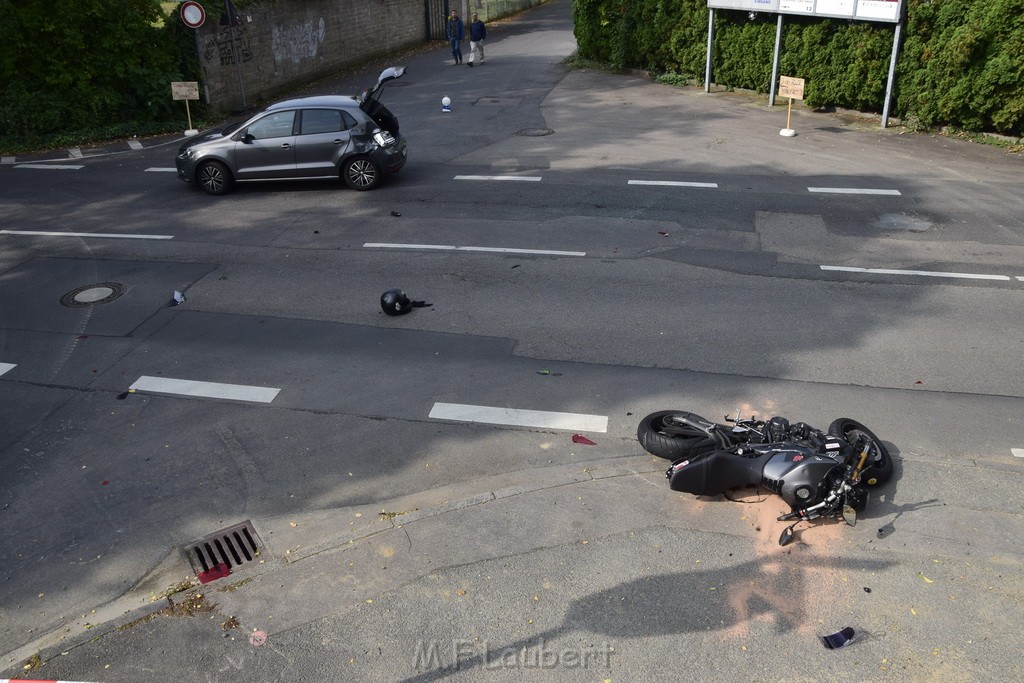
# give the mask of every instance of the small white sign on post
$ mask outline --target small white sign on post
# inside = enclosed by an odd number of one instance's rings
[[[792,137],[797,134],[790,126],[790,119],[793,99],[803,99],[804,83],[804,79],[794,77],[780,76],[779,96],[789,98],[787,114],[787,121],[786,128],[780,131],[780,135],[788,137]]]
[[[187,136],[193,136],[198,134],[198,130],[193,129],[191,119],[189,104],[189,100],[199,100],[199,93],[198,82],[171,82],[172,100],[185,100],[188,122],[188,129],[183,133]]]

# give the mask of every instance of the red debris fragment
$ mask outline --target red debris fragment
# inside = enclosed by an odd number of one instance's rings
[[[217,579],[223,578],[230,575],[230,567],[225,563],[220,563],[208,570],[197,574],[197,578],[203,585]]]
[[[915,385],[922,385],[924,381],[918,380],[916,382],[915,380]]]
[[[108,480],[103,480],[101,483],[101,485],[106,486],[110,483],[109,482]]]
[[[596,443],[588,438],[579,434],[573,434],[572,439],[573,443],[588,445],[596,445]]]

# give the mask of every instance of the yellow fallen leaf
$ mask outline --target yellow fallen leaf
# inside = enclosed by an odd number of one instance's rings
[[[466,595],[466,591],[462,589],[458,589],[460,590],[456,590],[455,593],[460,596],[462,596]]]
[[[930,583],[934,583],[934,580],[931,579],[926,576],[922,573],[919,573],[919,576],[926,582],[930,584]]]
[[[290,526],[294,528],[297,527],[297,523],[295,522],[290,522]]]
[[[374,602],[373,599],[367,599],[365,602],[368,604],[372,604]]]
[[[914,608],[911,608],[911,614],[916,616],[918,614]]]

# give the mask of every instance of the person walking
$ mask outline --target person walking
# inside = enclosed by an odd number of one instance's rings
[[[461,43],[465,37],[463,21],[458,16],[457,10],[452,9],[446,27],[448,40],[449,40],[454,61],[454,65],[462,64],[462,58]]]
[[[470,54],[468,62],[468,67],[473,67],[476,54],[479,53],[479,59],[481,65],[484,61],[484,51],[483,47],[486,34],[486,28],[484,22],[478,19],[478,14],[474,12],[472,15],[472,21],[470,25]]]

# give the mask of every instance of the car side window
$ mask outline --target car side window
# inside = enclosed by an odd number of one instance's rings
[[[334,109],[309,109],[302,112],[301,131],[302,135],[337,132],[350,129],[356,125],[355,119],[345,111]]]
[[[252,124],[248,127],[246,132],[254,138],[260,140],[293,135],[293,128],[295,116],[295,111],[284,111],[270,114]]]

